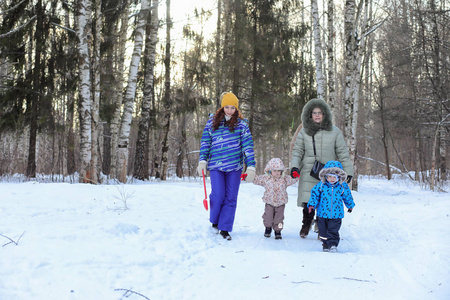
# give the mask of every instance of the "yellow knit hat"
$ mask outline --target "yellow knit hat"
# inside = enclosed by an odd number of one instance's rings
[[[232,93],[231,92],[227,92],[222,95],[221,107],[223,107],[229,105],[233,106],[236,108],[238,108],[238,105],[239,101],[237,97]]]

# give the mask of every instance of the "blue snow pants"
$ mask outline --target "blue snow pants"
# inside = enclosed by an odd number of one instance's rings
[[[218,224],[218,229],[221,230],[231,232],[233,228],[233,226],[237,204],[237,198],[241,180],[241,171],[224,172],[211,170],[210,172],[211,186],[212,190],[210,196],[210,222],[213,224]]]
[[[340,239],[339,231],[342,223],[342,219],[331,219],[321,218],[319,217],[318,219],[319,237],[322,242],[329,247],[334,246],[338,246]]]

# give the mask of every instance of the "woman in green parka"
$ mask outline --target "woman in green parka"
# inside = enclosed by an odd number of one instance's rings
[[[312,99],[305,104],[303,109],[301,118],[303,127],[300,131],[296,139],[293,149],[291,163],[290,161],[291,175],[295,170],[300,174],[300,178],[298,188],[298,193],[297,206],[303,207],[303,214],[302,227],[300,231],[300,236],[305,239],[311,227],[315,212],[308,213],[307,203],[309,201],[311,189],[320,181],[310,176],[310,172],[316,159],[324,164],[331,160],[339,161],[343,166],[344,171],[348,174],[347,182],[350,182],[353,175],[353,166],[349,157],[349,152],[342,133],[340,129],[333,125],[331,111],[327,103],[321,99]],[[314,155],[313,142],[313,135],[315,141],[316,155]]]

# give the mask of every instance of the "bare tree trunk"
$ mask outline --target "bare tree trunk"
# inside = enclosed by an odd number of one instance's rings
[[[335,63],[336,65],[334,54],[334,42],[336,38],[336,32],[334,26],[334,0],[328,0],[328,23],[327,21],[328,35],[327,49],[328,59],[328,92],[329,98],[328,103],[330,107],[332,112],[332,116],[334,116],[335,105],[337,93],[336,91],[335,76],[334,69],[335,71]]]
[[[90,27],[91,21],[90,17],[91,13],[91,4],[90,0],[80,0],[79,2],[78,25],[77,34],[79,41],[78,47],[79,51],[80,59],[79,67],[80,77],[79,89],[80,93],[79,97],[80,107],[80,157],[81,161],[80,165],[79,178],[80,182],[85,183],[91,183],[91,158],[92,154],[91,121],[91,75],[89,51],[89,41],[92,37],[91,26]]]
[[[314,36],[315,61],[316,67],[317,94],[317,97],[325,100],[326,88],[326,84],[324,75],[323,70],[323,63],[321,51],[321,47],[320,22],[318,12],[318,5],[317,0],[311,0],[311,4],[312,8],[311,8]]]
[[[117,59],[116,81],[118,88],[114,90],[114,103],[115,109],[110,128],[111,134],[111,154],[110,177],[113,178],[118,178],[119,175],[117,171],[118,169],[118,149],[119,141],[120,119],[122,109],[123,91],[123,84],[124,80],[123,75],[125,68],[124,66],[125,54],[126,49],[125,48],[127,39],[128,17],[128,5],[126,4],[127,0],[123,0],[124,10],[121,20],[121,26],[119,36]]]
[[[27,112],[29,116],[30,126],[30,130],[28,150],[28,159],[26,173],[27,177],[36,177],[36,152],[38,121],[38,112],[42,94],[41,75],[42,62],[41,58],[43,50],[44,41],[43,40],[43,20],[44,16],[43,13],[42,0],[38,0],[36,4],[36,12],[37,18],[34,36],[35,40],[33,79],[33,91],[32,95],[27,96],[28,101],[27,102],[28,107]]]
[[[167,177],[168,161],[168,136],[170,128],[171,110],[171,96],[170,89],[171,85],[170,70],[170,65],[171,61],[170,52],[171,45],[170,36],[171,31],[172,23],[170,15],[170,0],[166,0],[166,45],[164,62],[165,68],[165,79],[164,102],[164,114],[163,137],[161,145],[162,152],[161,157],[161,179],[165,181]]]
[[[126,183],[127,179],[127,173],[129,150],[129,143],[131,124],[137,84],[137,77],[142,51],[145,32],[145,28],[147,21],[147,17],[149,10],[149,0],[143,0],[141,3],[141,9],[138,16],[138,22],[135,33],[135,38],[134,47],[130,64],[130,68],[127,86],[124,98],[124,103],[123,112],[119,134],[118,155],[118,166],[119,174],[118,178],[121,183]]]
[[[234,0],[235,8],[235,12],[234,41],[233,65],[233,78],[232,91],[239,99],[240,87],[239,85],[240,77],[241,61],[240,56],[242,52],[242,48],[241,43],[242,45],[243,29],[243,19],[242,14],[243,16],[242,5],[241,0]]]
[[[385,157],[386,172],[388,180],[391,180],[392,178],[390,167],[390,163],[388,147],[388,136],[387,127],[385,119],[385,111],[384,100],[383,89],[384,88],[380,87],[380,98],[379,107],[381,119],[382,135],[382,140]]]
[[[141,110],[141,114],[139,122],[139,129],[136,147],[134,170],[133,177],[143,180],[149,178],[149,148],[149,130],[150,122],[153,122],[152,127],[154,127],[154,111],[152,111],[152,105],[154,102],[154,71],[156,52],[156,46],[158,39],[158,29],[159,25],[158,10],[158,2],[153,0],[146,32],[146,40],[144,54],[144,64],[145,68],[144,75],[144,89]]]
[[[98,183],[99,179],[99,125],[100,127],[99,120],[100,92],[100,54],[101,32],[102,25],[101,12],[101,0],[95,0],[94,15],[95,28],[94,35],[94,44],[92,56],[92,68],[93,92],[94,90],[91,110],[92,116],[92,123],[91,127],[92,133],[92,146],[91,169],[91,181],[94,183]]]
[[[222,5],[222,0],[218,0],[218,13],[216,31],[215,47],[216,49],[215,57],[216,79],[216,85],[215,96],[217,103],[216,107],[220,107],[219,99],[221,94],[223,91],[222,76],[223,78],[222,72],[224,71],[220,69],[221,63],[221,27]]]

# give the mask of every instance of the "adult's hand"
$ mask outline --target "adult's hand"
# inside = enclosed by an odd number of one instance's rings
[[[297,168],[295,167],[291,169],[291,177],[295,178],[296,177],[300,177],[300,170]]]
[[[255,177],[256,173],[256,171],[254,167],[248,167],[246,173],[247,175],[245,179],[246,182],[250,182],[251,183]]]
[[[202,170],[206,176],[207,164],[207,162],[203,160],[199,162],[197,170],[199,175],[199,176],[203,176],[202,174]]]

